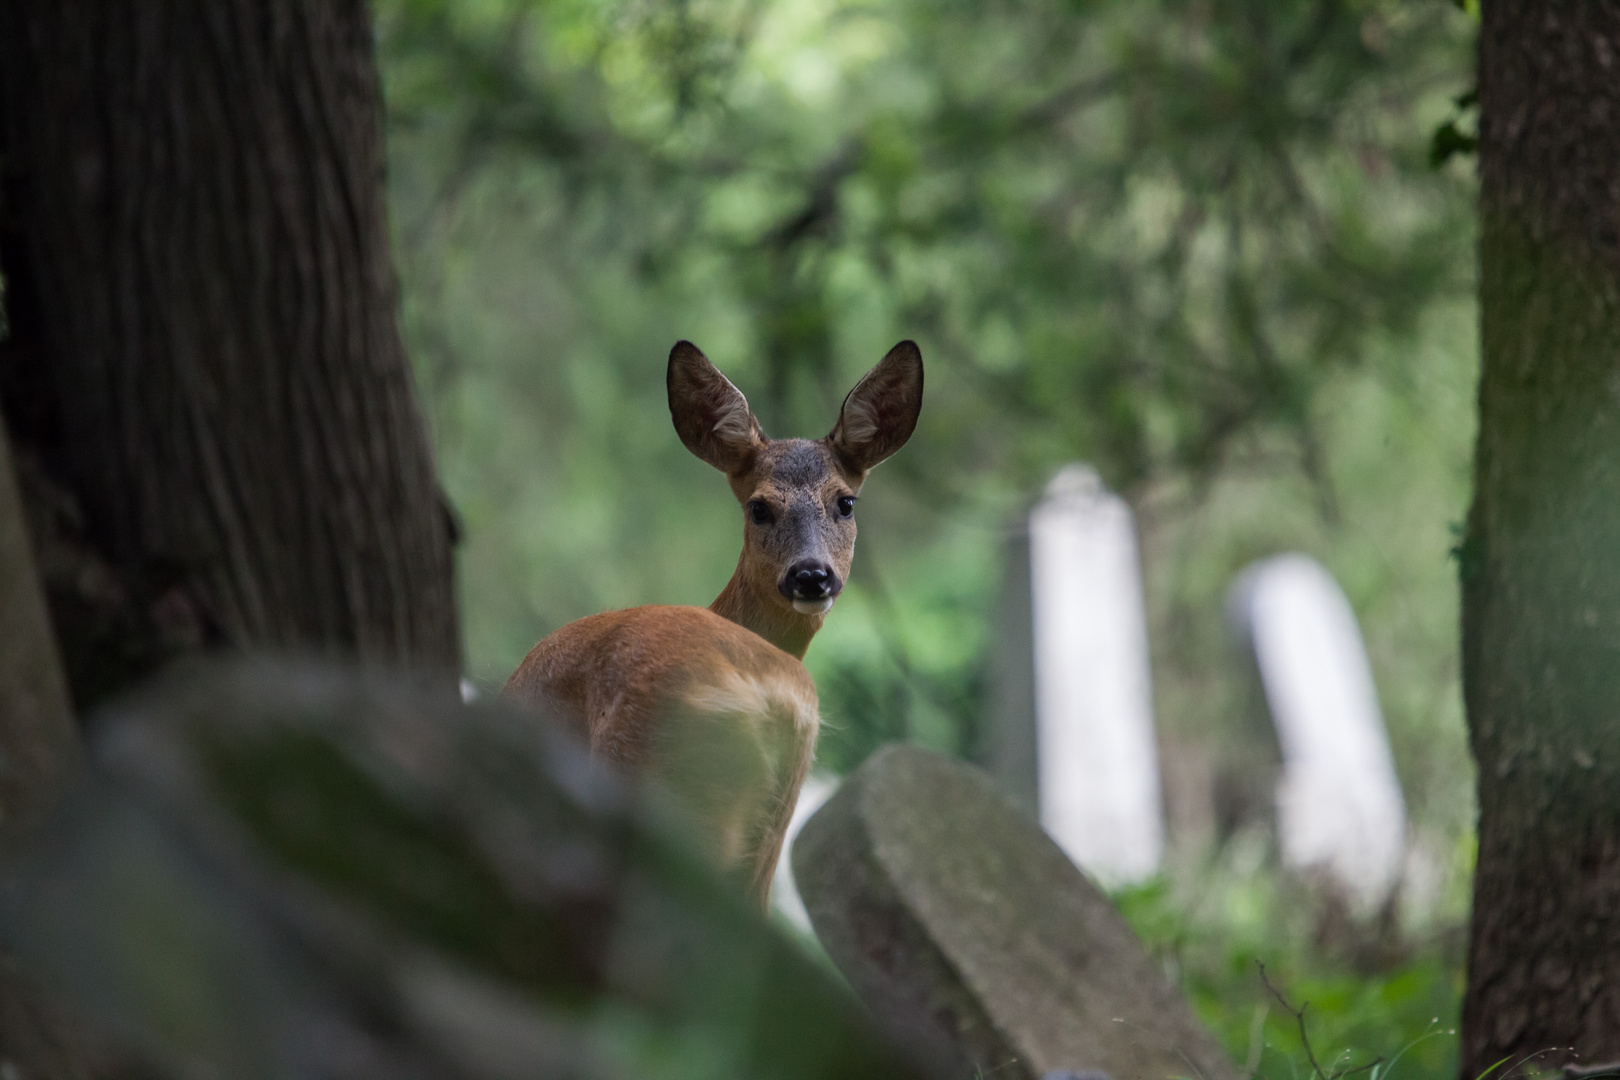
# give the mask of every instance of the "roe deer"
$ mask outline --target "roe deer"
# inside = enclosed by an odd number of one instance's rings
[[[868,471],[907,442],[920,412],[923,378],[920,352],[910,340],[899,343],[848,394],[832,432],[821,440],[767,438],[742,394],[691,344],[681,340],[671,351],[667,373],[668,401],[676,431],[690,452],[724,472],[744,512],[744,544],[735,573],[711,607],[647,606],[589,616],[557,630],[534,647],[505,685],[506,696],[545,706],[586,736],[594,756],[659,780],[694,815],[713,858],[727,870],[745,877],[749,895],[763,908],[790,818],[811,759],[820,719],[814,683],[800,661],[848,578],[856,535],[854,504]]]

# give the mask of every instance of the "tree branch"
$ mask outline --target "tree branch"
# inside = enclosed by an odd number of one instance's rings
[[[1358,1067],[1337,1070],[1330,1074],[1324,1071],[1317,1059],[1307,1033],[1305,1015],[1309,1001],[1295,1008],[1268,978],[1263,962],[1256,961],[1260,977],[1265,987],[1286,1012],[1292,1015],[1297,1023],[1301,1042],[1313,1071],[1318,1080],[1338,1080],[1373,1069],[1385,1060],[1380,1056]]]

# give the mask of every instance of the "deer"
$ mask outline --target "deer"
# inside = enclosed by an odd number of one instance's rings
[[[802,658],[849,579],[856,537],[855,504],[869,472],[908,442],[922,408],[923,370],[920,350],[911,340],[899,343],[847,393],[832,431],[824,439],[768,438],[743,395],[692,343],[682,340],[669,353],[666,381],[670,413],[680,441],[697,457],[724,473],[743,511],[743,547],[732,577],[709,607],[649,605],[591,615],[557,629],[534,646],[505,684],[503,697],[549,712],[585,739],[593,758],[661,785],[694,821],[702,849],[762,911],[768,908],[770,885],[820,728],[819,697]]]

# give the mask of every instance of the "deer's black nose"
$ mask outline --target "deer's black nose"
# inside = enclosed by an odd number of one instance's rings
[[[803,561],[790,567],[779,583],[779,590],[789,600],[820,600],[835,595],[839,590],[839,579],[828,564],[818,561]]]

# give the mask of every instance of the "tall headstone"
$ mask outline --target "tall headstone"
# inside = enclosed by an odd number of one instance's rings
[[[1164,846],[1161,798],[1153,725],[1148,643],[1133,515],[1124,500],[1107,490],[1091,467],[1071,464],[1059,472],[1028,519],[1027,537],[1017,536],[1009,561],[1009,592],[1027,589],[1028,603],[1010,596],[1003,617],[1004,638],[993,677],[992,738],[987,762],[1017,803],[1033,804],[1043,827],[1071,858],[1107,885],[1140,881],[1156,872]]]
[[[1279,842],[1284,863],[1296,868],[1326,870],[1355,904],[1365,909],[1381,904],[1399,880],[1403,865],[1406,827],[1405,810],[1367,656],[1354,612],[1332,575],[1307,555],[1286,553],[1251,565],[1232,589],[1232,608],[1236,623],[1252,649],[1284,762],[1276,796]]]

